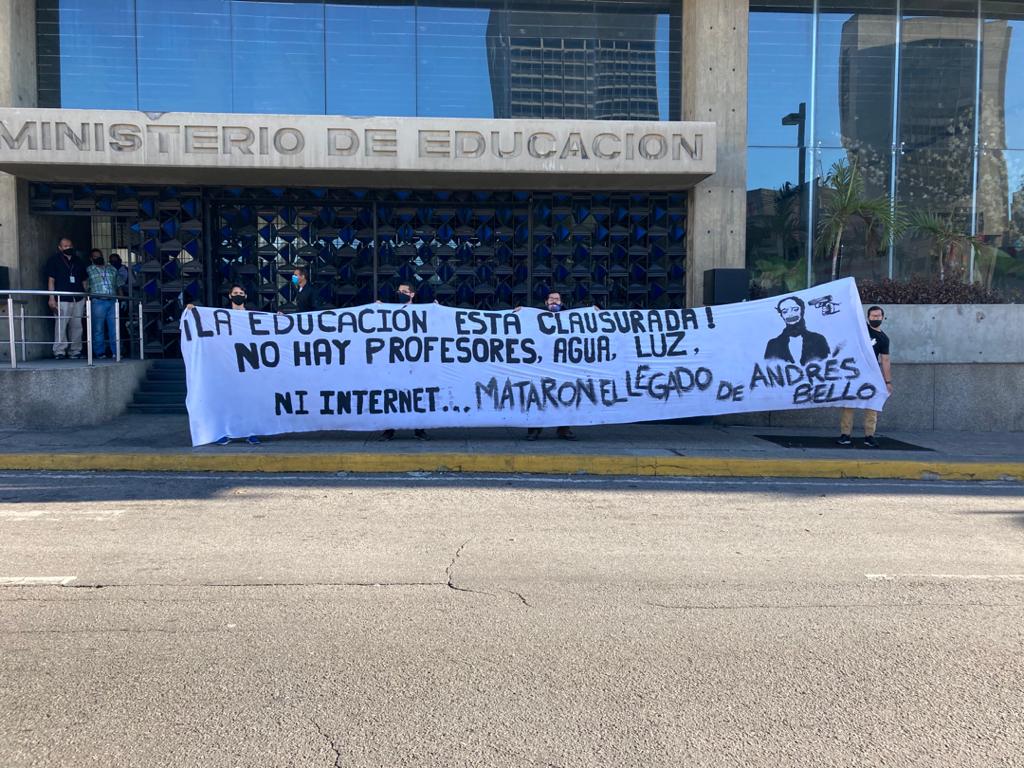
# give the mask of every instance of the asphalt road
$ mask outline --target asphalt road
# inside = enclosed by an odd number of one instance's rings
[[[1019,485],[816,481],[612,481],[582,478],[270,477],[0,474],[0,766],[226,766],[675,766],[1024,766],[1024,487]]]

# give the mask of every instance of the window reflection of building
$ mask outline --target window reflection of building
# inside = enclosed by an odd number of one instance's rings
[[[659,119],[659,109],[655,44],[657,17],[654,13],[624,13],[515,10],[491,10],[487,36],[488,56],[496,118]]]
[[[973,207],[977,234],[1005,231],[1007,223],[1007,179],[1005,162],[995,153],[981,155],[976,199],[972,199],[978,88],[984,105],[977,128],[982,141],[999,147],[1005,144],[1004,96],[1009,37],[1005,21],[988,21],[982,28],[985,63],[979,83],[977,69],[978,48],[977,21],[972,17],[912,17],[903,19],[900,48],[896,202],[905,210],[940,215],[969,234]],[[892,103],[894,52],[877,44],[876,28],[892,25],[891,17],[856,13],[844,24],[840,58],[840,124],[843,146],[865,171],[865,192],[869,195],[888,194],[887,175],[892,132],[891,112],[872,105]],[[901,274],[930,272],[930,243],[908,240],[898,246],[897,272]]]

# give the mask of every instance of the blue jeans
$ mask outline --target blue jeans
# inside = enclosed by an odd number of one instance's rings
[[[92,299],[92,333],[93,355],[98,356],[106,354],[116,355],[115,345],[116,333],[115,322],[114,299]]]

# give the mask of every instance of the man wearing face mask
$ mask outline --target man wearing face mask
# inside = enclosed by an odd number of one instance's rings
[[[85,311],[85,300],[80,296],[50,296],[48,306],[55,316],[54,344],[52,348],[55,359],[81,359],[82,353],[83,320]],[[85,266],[75,254],[72,241],[62,237],[58,243],[58,251],[48,259],[45,270],[48,291],[63,292],[86,292],[88,288],[88,278]]]
[[[293,271],[291,279],[292,284],[296,287],[296,292],[294,296],[295,312],[310,312],[318,310],[315,288],[308,282],[308,270],[304,267],[296,267]]]
[[[560,293],[556,291],[552,291],[548,295],[545,301],[544,309],[549,312],[559,312],[565,309]],[[573,441],[577,440],[576,436],[568,426],[557,427],[556,433],[557,437],[564,440]],[[539,439],[542,433],[542,428],[528,428],[526,440],[531,441],[535,441]],[[516,311],[520,310],[517,306]]]
[[[94,297],[90,299],[92,306],[92,334],[93,354],[96,359],[116,358],[116,344],[115,299],[119,286],[118,272],[113,265],[106,265],[102,251],[94,248],[90,253],[90,264],[87,269],[89,293]]]
[[[229,307],[229,311],[246,312],[251,311],[246,306],[247,295],[245,290],[241,285],[236,283],[231,285],[228,295]],[[260,445],[261,441],[256,435],[251,435],[246,438],[246,442],[252,445]],[[230,443],[232,438],[225,436],[216,441],[216,445],[226,445]],[[194,304],[186,304],[185,310],[188,311],[194,308]]]
[[[412,285],[408,283],[400,283],[396,292],[396,300],[399,305],[408,306],[415,303],[416,292]],[[393,440],[396,434],[396,429],[387,429],[383,431],[378,439],[382,441],[389,441]],[[414,429],[414,438],[423,441],[427,441],[430,439],[425,429]]]
[[[884,310],[878,306],[871,306],[867,313],[868,331],[874,351],[885,381],[888,394],[891,396],[893,392],[890,356],[890,342],[888,336],[880,330],[884,317]],[[864,447],[877,448],[878,444],[875,437],[879,412],[869,409],[864,409]],[[852,445],[852,434],[855,409],[849,408],[841,408],[841,435],[837,441],[839,445],[848,446]]]

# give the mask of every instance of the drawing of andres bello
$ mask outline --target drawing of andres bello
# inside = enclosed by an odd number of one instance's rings
[[[776,308],[785,323],[785,327],[782,333],[768,341],[764,355],[765,360],[779,360],[804,365],[811,361],[823,360],[829,357],[830,351],[829,343],[823,335],[809,331],[805,323],[805,302],[796,295],[780,299]]]

